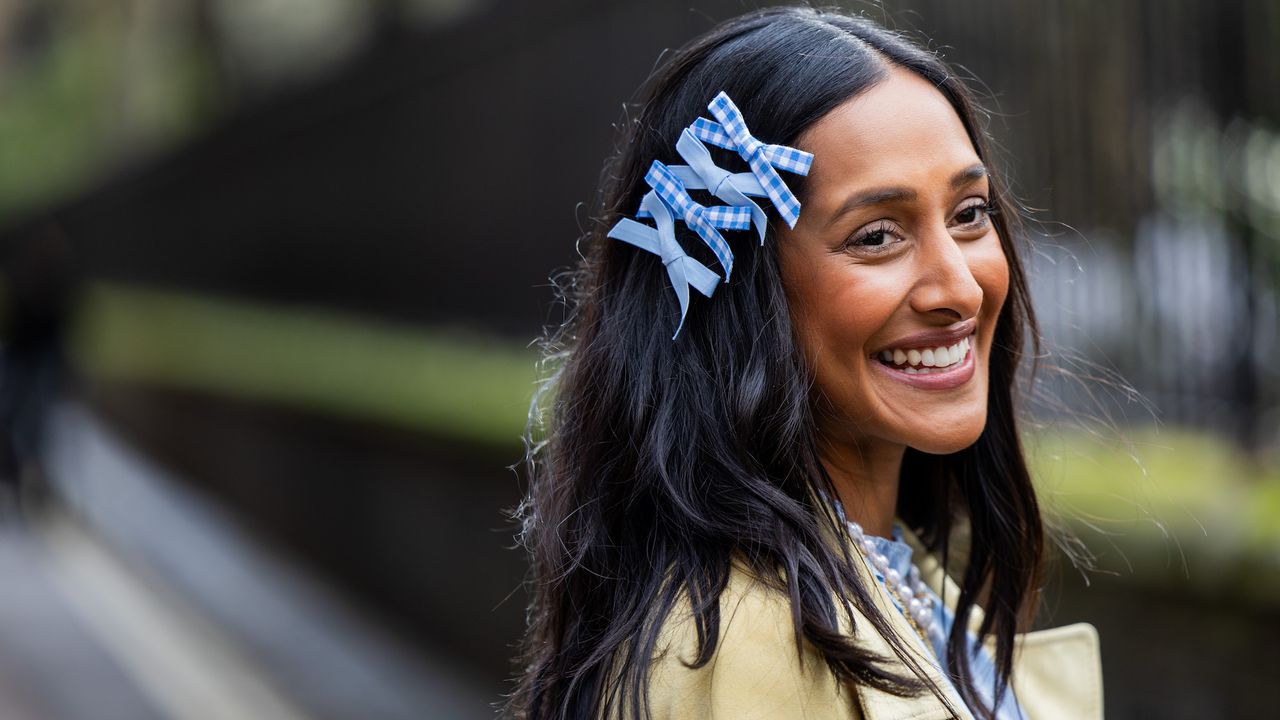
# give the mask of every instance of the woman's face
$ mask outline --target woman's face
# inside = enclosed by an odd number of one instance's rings
[[[878,84],[830,112],[801,135],[796,145],[815,154],[802,211],[794,229],[783,229],[778,246],[779,261],[799,342],[815,374],[815,396],[820,432],[824,442],[865,448],[890,443],[936,454],[956,452],[975,442],[986,422],[989,356],[996,320],[1008,290],[1008,264],[987,209],[989,183],[980,160],[952,106],[932,84],[913,73],[895,68]]]

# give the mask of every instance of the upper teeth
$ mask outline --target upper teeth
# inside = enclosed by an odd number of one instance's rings
[[[957,363],[964,359],[970,347],[970,341],[967,337],[952,345],[920,349],[916,348],[885,350],[880,353],[880,359],[885,362],[900,365],[906,364],[915,367],[946,367]]]

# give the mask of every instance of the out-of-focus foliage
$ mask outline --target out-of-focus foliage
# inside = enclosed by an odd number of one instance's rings
[[[317,81],[365,46],[378,24],[394,19],[423,27],[449,22],[471,10],[473,1],[259,0],[7,0],[0,3],[0,220],[46,207],[115,174],[141,164],[215,124],[219,119],[290,87]]]
[[[1208,433],[1148,426],[1125,429],[1120,437],[1058,427],[1045,428],[1028,435],[1027,444],[1042,502],[1057,516],[1065,520],[1098,557],[1098,567],[1105,572],[1131,574],[1136,566],[1142,570],[1133,577],[1143,583],[1157,583],[1169,588],[1191,588],[1212,599],[1227,586],[1240,598],[1268,606],[1280,600],[1280,466],[1244,457],[1231,442]]]
[[[188,30],[194,20],[191,3],[135,2],[75,2],[73,11],[57,3],[0,2],[0,183],[0,219],[68,197],[100,178],[159,149],[169,147],[213,121],[214,70],[210,54]]]
[[[52,8],[36,9],[24,3],[0,4],[0,27],[4,28],[0,69],[0,143],[0,219],[22,209],[43,205],[82,189],[105,171],[186,137],[212,119],[209,114],[210,56],[188,37],[171,31],[182,17],[183,7],[179,5],[137,3],[134,14],[118,3],[84,3],[77,13],[56,13]]]

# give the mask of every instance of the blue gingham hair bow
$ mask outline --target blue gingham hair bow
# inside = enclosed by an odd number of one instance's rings
[[[761,244],[766,240],[767,219],[763,210],[751,200],[749,196],[762,197],[766,195],[754,173],[732,173],[715,164],[708,149],[686,127],[677,143],[677,150],[689,166],[674,166],[670,168],[685,185],[687,189],[707,189],[714,195],[731,205],[745,208],[749,211]]]
[[[681,133],[676,148],[688,166],[668,166],[654,159],[644,179],[652,190],[644,195],[637,217],[655,219],[656,228],[623,217],[610,229],[608,236],[660,256],[679,302],[680,317],[673,340],[678,336],[688,311],[691,287],[710,298],[721,277],[686,254],[675,237],[675,222],[680,219],[710,247],[723,269],[726,282],[730,276],[735,256],[719,230],[747,230],[754,224],[762,245],[766,236],[767,216],[751,197],[769,197],[790,228],[795,226],[801,205],[774,168],[807,176],[813,158],[812,154],[785,146],[765,144],[751,136],[739,110],[723,91],[707,106],[719,122],[699,118]],[[738,152],[750,165],[751,172],[733,173],[717,166],[703,141]],[[706,189],[729,206],[702,206],[687,191]]]
[[[711,249],[724,269],[726,280],[731,273],[734,255],[718,229],[743,230],[750,229],[752,221],[750,209],[746,207],[722,206],[704,207],[691,198],[686,187],[673,171],[662,162],[654,160],[645,178],[646,183],[668,208],[691,229],[695,231]],[[649,217],[652,213],[642,206],[638,217]]]
[[[621,219],[608,233],[608,237],[626,242],[660,257],[677,296],[680,310],[680,320],[672,339],[678,336],[686,315],[690,298],[689,287],[693,287],[706,297],[711,297],[720,279],[716,273],[687,255],[675,238],[674,227],[675,219],[667,205],[651,192],[644,197],[641,204],[641,212],[655,220],[656,228],[625,218]]]
[[[708,104],[708,109],[718,122],[698,118],[689,128],[698,139],[739,153],[749,164],[765,192],[789,227],[794,227],[801,208],[800,203],[778,174],[775,168],[807,176],[813,158],[812,154],[791,147],[765,144],[751,135],[740,111],[723,90]]]

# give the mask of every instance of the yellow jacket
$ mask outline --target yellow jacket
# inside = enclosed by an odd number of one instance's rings
[[[682,663],[695,657],[696,635],[686,607],[677,606],[663,628],[650,679],[649,696],[653,720],[799,720],[939,720],[952,717],[931,693],[915,698],[900,698],[862,686],[853,687],[838,683],[815,649],[806,644],[801,653],[796,650],[788,597],[735,565],[721,601],[720,637],[714,658],[700,669],[690,669]],[[1103,716],[1100,650],[1096,628],[1086,622],[1017,635],[1011,686],[1029,720],[1100,720]],[[918,538],[904,527],[904,535],[925,581],[939,595],[945,583],[947,599],[958,598],[959,590],[934,556],[926,554]],[[884,615],[910,648],[917,648],[912,627],[882,592],[872,593]],[[886,657],[896,658],[887,642],[856,609],[855,620],[865,646]],[[973,720],[965,705],[930,659],[921,654],[920,663],[960,712],[959,720]],[[867,587],[878,587],[870,568],[859,562]],[[975,608],[969,627],[975,630],[982,619],[981,609]],[[908,674],[907,666],[898,660],[897,672]]]

